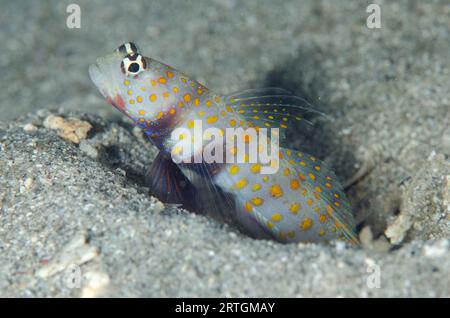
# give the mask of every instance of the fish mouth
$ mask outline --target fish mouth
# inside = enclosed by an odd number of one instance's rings
[[[119,86],[117,85],[118,75],[116,71],[121,60],[119,56],[115,53],[113,53],[96,59],[95,63],[91,64],[88,69],[89,75],[94,84],[95,84],[100,92],[105,98],[115,96],[119,91]]]
[[[89,75],[92,81],[96,86],[102,95],[106,98],[110,97],[111,96],[111,92],[108,88],[109,86],[106,77],[103,72],[102,72],[98,63],[96,63],[90,65],[88,71],[89,71]]]
[[[101,65],[98,61],[97,63],[91,64],[88,69],[90,78],[96,86],[107,102],[122,112],[128,115],[125,109],[125,105],[124,101],[120,95],[114,87],[114,81],[112,76],[107,76],[111,74],[105,74],[104,70],[102,69]]]
[[[121,74],[119,74],[120,70],[117,69],[122,57],[116,53],[112,53],[112,54],[99,58],[92,64],[88,68],[89,75],[92,81],[109,104],[113,106],[126,116],[134,120],[133,114],[131,114],[127,108],[124,100],[121,95],[120,83],[121,79]]]

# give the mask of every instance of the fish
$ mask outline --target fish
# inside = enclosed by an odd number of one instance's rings
[[[135,43],[127,42],[89,66],[90,78],[106,100],[143,130],[148,139],[160,150],[145,177],[152,193],[163,202],[180,204],[224,222],[231,224],[247,235],[256,239],[270,239],[282,243],[304,242],[309,243],[327,242],[338,240],[354,245],[358,244],[353,213],[339,179],[329,166],[314,156],[298,150],[283,146],[287,130],[304,121],[308,123],[305,114],[317,111],[304,99],[284,89],[275,87],[250,89],[225,95],[216,93],[173,67],[143,55]],[[230,131],[241,129],[242,134],[236,134],[228,139]],[[247,153],[255,153],[265,160],[260,162]],[[198,137],[199,125],[203,133],[202,138]],[[220,155],[228,160],[216,160]],[[202,157],[208,150],[210,156]],[[204,138],[209,128],[210,134]]]

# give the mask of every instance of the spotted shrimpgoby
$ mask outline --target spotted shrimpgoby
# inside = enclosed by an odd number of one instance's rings
[[[247,90],[226,95],[217,94],[173,68],[152,58],[145,57],[135,43],[125,43],[110,54],[100,58],[89,69],[90,77],[106,100],[140,127],[160,151],[148,173],[152,192],[164,202],[179,203],[198,208],[207,214],[235,225],[252,237],[272,239],[282,242],[318,242],[338,239],[357,245],[354,218],[342,186],[331,169],[317,158],[301,151],[280,147],[277,156],[277,172],[272,174],[262,174],[262,163],[249,161],[248,155],[244,154],[242,162],[199,162],[173,161],[174,156],[192,157],[206,149],[208,141],[184,140],[192,144],[192,150],[187,155],[177,148],[181,139],[186,136],[179,134],[176,139],[173,131],[183,127],[187,133],[194,132],[196,123],[200,123],[204,129],[215,128],[224,135],[227,128],[253,128],[258,132],[262,128],[279,127],[279,137],[283,140],[284,131],[303,119],[302,115],[309,110],[304,100],[281,88],[268,88]],[[233,143],[224,147],[223,151],[236,156],[238,151]],[[246,134],[241,142],[250,143],[251,136]],[[256,146],[267,146],[270,137],[265,143]]]

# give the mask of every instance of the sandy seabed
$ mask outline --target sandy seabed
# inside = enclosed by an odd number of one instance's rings
[[[78,1],[82,11],[82,29],[67,29],[65,4],[52,1],[6,3],[0,14],[2,53],[0,57],[0,102],[0,296],[170,296],[237,296],[266,297],[351,296],[364,297],[401,296],[450,297],[450,288],[450,7],[447,2],[399,1],[382,4],[382,29],[366,28],[366,3],[359,1],[285,1],[281,4],[268,1],[204,1],[136,1],[125,4],[120,1]],[[162,60],[206,84],[210,89],[223,93],[254,87],[279,86],[304,97],[332,119],[315,117],[311,128],[298,127],[288,136],[294,146],[327,161],[342,180],[353,181],[346,192],[353,206],[363,247],[355,249],[341,244],[281,244],[247,238],[230,227],[170,205],[165,205],[149,195],[142,178],[157,152],[130,123],[103,101],[88,77],[88,65],[123,42],[136,41],[144,54]],[[60,116],[82,130],[80,135],[64,138],[49,123],[49,116]],[[75,285],[68,282],[78,274],[81,278]]]

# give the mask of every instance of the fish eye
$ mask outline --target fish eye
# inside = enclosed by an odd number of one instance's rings
[[[141,72],[145,70],[146,66],[146,62],[142,55],[138,54],[131,54],[129,55],[128,55],[122,60],[121,65],[121,69],[123,74],[130,76],[135,76],[139,74]]]
[[[137,73],[139,71],[140,67],[140,65],[138,63],[134,62],[130,64],[128,68],[128,72],[133,73]]]
[[[131,42],[127,42],[119,46],[116,50],[116,51],[125,55],[138,54],[139,54],[140,51],[138,47],[135,43]]]

